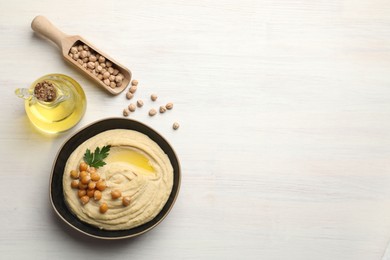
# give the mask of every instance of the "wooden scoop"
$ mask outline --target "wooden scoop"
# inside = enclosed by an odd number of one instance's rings
[[[52,41],[59,47],[62,52],[62,55],[64,59],[72,64],[102,87],[114,95],[121,93],[128,85],[131,79],[131,73],[128,69],[117,62],[106,54],[100,51],[87,41],[78,35],[70,36],[64,33],[54,26],[48,19],[43,16],[36,16],[31,24],[32,29],[36,32],[44,36]],[[110,86],[104,83],[104,81],[100,79],[94,74],[85,68],[78,62],[72,58],[69,54],[72,47],[80,45],[86,44],[91,50],[104,57],[109,61],[113,63],[112,68],[117,70],[124,76],[121,83],[117,84],[121,86]]]

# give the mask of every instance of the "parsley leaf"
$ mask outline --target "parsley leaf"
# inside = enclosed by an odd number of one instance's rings
[[[98,168],[105,165],[106,164],[103,160],[108,156],[110,149],[110,145],[106,146],[103,146],[101,149],[98,147],[97,146],[94,153],[92,153],[88,148],[86,151],[83,158],[84,160],[89,166],[93,167]]]

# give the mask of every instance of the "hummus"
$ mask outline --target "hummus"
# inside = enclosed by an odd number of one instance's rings
[[[168,157],[158,145],[146,135],[132,130],[116,129],[103,132],[85,141],[71,154],[66,163],[63,178],[64,199],[69,209],[81,220],[101,229],[110,230],[121,230],[134,228],[150,221],[160,212],[168,200],[173,184],[173,168]],[[82,204],[78,196],[78,190],[71,187],[72,179],[69,172],[78,168],[87,149],[94,151],[96,147],[111,145],[109,154],[104,160],[107,164],[97,169],[101,179],[105,180],[107,187],[102,193],[102,198],[98,201],[91,198],[87,204]],[[131,203],[127,206],[122,205],[122,199],[112,199],[111,194],[112,190],[120,190],[123,196],[130,197]],[[108,210],[104,213],[99,212],[99,207],[104,202],[108,204]]]

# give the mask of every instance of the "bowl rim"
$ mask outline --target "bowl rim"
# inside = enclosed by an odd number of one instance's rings
[[[172,209],[177,199],[180,190],[181,182],[181,166],[177,154],[171,145],[166,138],[157,131],[149,126],[137,120],[125,118],[117,117],[109,117],[103,119],[97,120],[84,126],[68,137],[62,144],[59,148],[53,162],[50,176],[49,181],[49,190],[50,202],[54,211],[67,225],[81,233],[90,237],[105,240],[117,240],[135,237],[143,234],[149,231],[161,223],[165,219]],[[169,206],[167,210],[158,221],[149,227],[139,232],[132,234],[120,236],[101,236],[92,234],[81,229],[77,227],[68,221],[59,211],[54,203],[53,199],[52,188],[52,184],[54,176],[54,170],[58,160],[60,154],[66,144],[73,138],[77,135],[89,128],[97,124],[111,120],[116,120],[133,122],[139,124],[158,135],[159,137],[163,139],[170,148],[177,162],[177,173],[173,172],[177,175],[177,188],[172,201]],[[105,232],[110,232],[111,230],[100,229],[100,231]],[[102,131],[102,132],[115,129],[124,129],[122,128],[114,128],[106,130]],[[149,221],[143,224],[143,225],[148,223],[154,220],[158,215],[156,217]],[[81,223],[85,225],[90,225],[86,223],[80,220]],[[174,189],[175,183],[173,183],[172,191]],[[133,130],[143,134],[148,135],[139,131]],[[68,208],[66,209],[73,215]],[[165,205],[169,202],[167,201]],[[73,217],[77,218],[76,216]]]

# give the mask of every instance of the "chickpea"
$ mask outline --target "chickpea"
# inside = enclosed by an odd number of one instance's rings
[[[107,60],[105,64],[106,64],[107,67],[112,67],[113,63],[112,65],[112,62]]]
[[[77,53],[72,55],[74,56],[72,58],[77,61],[79,58],[79,54]]]
[[[84,171],[81,171],[79,175],[79,178],[80,180],[85,177],[88,176],[88,172]]]
[[[126,94],[126,98],[130,100],[132,97],[133,99],[134,94],[130,92],[127,92]]]
[[[161,113],[167,112],[166,111],[166,110],[165,106],[160,106],[159,111]]]
[[[130,113],[130,112],[126,107],[123,111],[123,116],[128,117]]]
[[[94,55],[90,55],[89,60],[89,61],[94,62],[98,61],[97,60],[96,56]]]
[[[75,170],[71,170],[70,173],[71,178],[76,179],[79,177],[79,172]]]
[[[104,191],[106,188],[107,187],[105,181],[100,180],[100,181],[97,182],[96,187],[99,191]]]
[[[156,94],[152,94],[151,96],[151,100],[154,101],[158,100],[157,99],[157,95]]]
[[[88,164],[84,162],[81,162],[79,166],[79,170],[82,171],[87,171],[88,168]]]
[[[78,190],[78,197],[80,198],[86,195],[87,191],[85,190]]]
[[[81,183],[86,185],[89,184],[89,183],[91,179],[89,175],[86,175],[88,176],[84,176],[81,180]]]
[[[119,72],[119,70],[115,69],[114,69],[112,74],[115,76],[117,76]]]
[[[106,68],[106,64],[104,63],[100,63],[100,67],[101,66],[104,68]]]
[[[116,82],[116,86],[119,87],[123,86],[122,85],[122,81],[118,82]]]
[[[88,63],[89,62],[89,58],[87,57],[86,57],[81,60],[85,63]]]
[[[87,63],[88,68],[93,69],[95,68],[95,64],[94,63],[90,61],[90,62]]]
[[[96,172],[92,172],[91,175],[91,180],[96,182],[97,181],[101,180],[100,179],[100,175]]]
[[[123,206],[127,206],[130,205],[131,200],[130,197],[126,196],[125,195],[122,199],[122,204]]]
[[[108,69],[107,69],[110,74],[113,74],[114,70],[112,67],[108,67]],[[113,76],[115,76],[114,74]]]
[[[81,65],[85,64],[84,63],[83,60],[79,59],[77,59],[77,62]]]
[[[106,79],[108,79],[110,75],[111,74],[107,71],[106,70],[103,74],[103,78]]]
[[[108,86],[110,85],[110,80],[107,78],[103,80],[104,84]],[[104,76],[103,75],[103,77],[104,77]]]
[[[106,213],[108,209],[108,205],[106,203],[102,203],[100,207],[99,206],[99,211],[104,214],[105,213]]]
[[[115,77],[115,82],[120,83],[122,82],[123,78],[118,75],[116,76]]]
[[[114,82],[110,82],[110,87],[114,89],[115,87],[116,89],[116,83]]]
[[[89,47],[88,46],[84,44],[82,47],[84,50],[88,51],[89,49]]]
[[[89,187],[85,184],[81,183],[81,182],[80,180],[78,188],[81,190],[85,190]]]
[[[105,57],[101,56],[98,58],[99,63],[101,63],[105,62]]]
[[[176,130],[180,127],[179,123],[175,122],[174,122],[172,126],[173,129]]]
[[[118,199],[120,196],[121,198],[121,191],[118,190],[114,190],[111,192],[111,196],[113,200]]]
[[[136,109],[136,105],[132,103],[128,105],[128,108],[130,112],[134,112]]]
[[[134,85],[130,87],[129,92],[133,93],[134,94],[136,92],[137,88],[138,87]]]
[[[102,74],[99,74],[97,75],[98,79],[103,80],[103,78]]]
[[[141,100],[137,100],[137,105],[138,107],[142,107],[144,104],[145,103]]]
[[[86,58],[88,54],[87,51],[84,50],[80,52],[80,57],[82,58]]]
[[[71,187],[75,189],[79,187],[79,181],[77,180],[72,180],[71,185]]]
[[[86,193],[89,198],[95,197],[94,196],[94,194],[95,190],[87,190],[87,193]]]
[[[95,189],[94,194],[93,196],[95,201],[99,201],[101,199],[102,195],[101,191],[97,190],[96,191]]]
[[[88,203],[90,198],[86,195],[84,197],[83,195],[80,199],[80,200],[82,203],[84,205]]]
[[[81,45],[80,45],[77,47],[78,51],[82,51],[83,50],[83,46]]]
[[[166,109],[171,110],[173,107],[173,103],[169,102],[171,103],[167,103],[165,107]]]
[[[96,187],[96,182],[90,181],[88,184],[88,190],[94,190]]]
[[[96,69],[99,73],[100,72],[104,69],[99,65],[97,65],[97,67],[95,62]]]
[[[70,51],[73,55],[74,54],[78,52],[78,51],[77,47],[72,47]]]
[[[110,75],[109,78],[109,79],[112,83],[116,83],[114,82],[115,80],[115,76],[114,75]],[[108,70],[108,72],[109,72],[109,71]]]
[[[149,116],[153,116],[156,115],[157,111],[154,109],[150,109],[149,112]]]
[[[131,85],[136,86],[138,85],[138,80],[135,79],[131,81]]]

